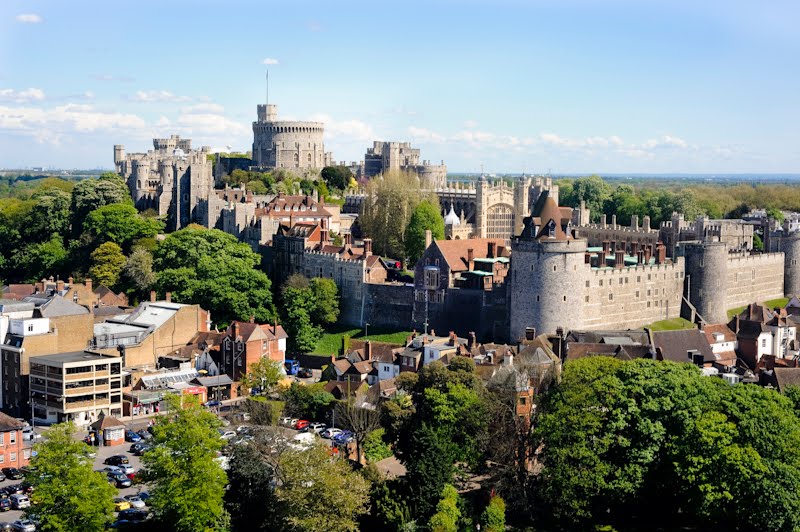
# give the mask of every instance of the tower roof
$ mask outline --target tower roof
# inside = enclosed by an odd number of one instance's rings
[[[450,210],[444,219],[445,225],[460,225],[460,220],[458,216],[455,212],[452,204],[451,203]]]

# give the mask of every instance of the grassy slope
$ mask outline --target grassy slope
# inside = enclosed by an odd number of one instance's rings
[[[691,329],[695,326],[690,322],[682,318],[675,318],[673,319],[657,321],[647,326],[649,328],[653,331],[663,331],[674,330]]]
[[[369,339],[373,341],[401,344],[405,344],[406,338],[412,333],[409,331],[400,331],[375,328],[369,327],[369,337],[364,337],[364,330],[360,328],[352,328],[345,326],[336,325],[324,333],[317,345],[314,354],[327,355],[338,353],[341,347],[342,338],[346,333],[350,338],[362,340]]]

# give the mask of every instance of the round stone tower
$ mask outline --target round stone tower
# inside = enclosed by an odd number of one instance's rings
[[[689,300],[694,306],[707,323],[727,323],[727,273],[728,255],[726,243],[721,242],[684,243],[686,281],[689,287]]]
[[[789,297],[796,295],[800,295],[800,233],[793,233],[781,239],[780,245],[780,249],[784,254],[784,296]]]
[[[589,266],[583,262],[588,242],[584,239],[523,241],[519,239],[512,244],[510,275],[512,282],[510,301],[510,342],[525,337],[526,327],[534,327],[538,334],[555,333],[559,326],[567,330],[581,328],[583,324],[583,301],[585,274]]]
[[[253,128],[254,140],[252,148],[252,157],[256,166],[270,168],[283,168],[306,169],[321,168],[325,166],[326,157],[323,144],[324,124],[320,122],[296,121],[283,121],[277,119],[277,106],[272,104],[266,105],[260,103],[257,107],[257,121],[253,122]]]

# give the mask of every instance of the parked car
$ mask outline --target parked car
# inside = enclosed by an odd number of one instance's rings
[[[5,497],[0,497],[0,512],[3,512],[11,510],[11,502],[9,497],[7,496],[3,496]]]
[[[12,480],[20,480],[24,478],[23,472],[17,468],[11,467],[7,467],[2,469],[2,471],[6,478]]]
[[[142,500],[146,502],[150,497],[149,492],[143,491],[142,491],[137,494]]]
[[[105,459],[104,464],[115,466],[125,465],[129,464],[129,458],[124,455],[114,455]]]
[[[36,528],[35,524],[31,521],[27,519],[20,519],[22,520],[17,520],[12,523],[12,530],[20,532],[36,532]]]
[[[307,368],[300,368],[297,374],[298,377],[303,378],[311,378],[313,377],[313,373],[311,369]]]
[[[133,443],[130,447],[128,452],[133,453],[131,454],[136,454],[137,450],[138,450],[142,447],[146,446],[146,444],[140,441],[136,443]]]
[[[330,427],[332,428],[325,429],[320,435],[324,438],[331,439],[338,435],[342,433],[341,429]]]
[[[0,474],[0,482],[5,481],[6,479],[5,475],[1,473]]]
[[[125,441],[136,443],[134,442],[139,442],[143,439],[142,438],[138,433],[132,430],[126,430],[125,433]]]
[[[118,512],[124,510],[130,509],[131,507],[130,503],[122,497],[118,497],[114,499],[114,511]]]
[[[204,406],[209,407],[217,407],[221,406],[221,402],[217,400],[211,400],[204,403]]]
[[[28,427],[23,428],[22,435],[23,441],[32,441],[35,439],[41,439],[41,434],[35,433],[33,427],[28,426]]]
[[[303,431],[305,429],[309,426],[310,422],[306,420],[298,420],[296,424],[292,427],[299,431]]]
[[[133,454],[136,456],[142,456],[148,451],[152,448],[152,445],[146,444],[145,445],[141,445]]]
[[[340,445],[349,443],[354,440],[354,434],[350,431],[346,430],[332,438],[335,444]]]
[[[27,495],[20,493],[16,493],[10,496],[11,505],[13,509],[18,510],[28,508],[30,507],[30,500]]]
[[[109,473],[108,477],[110,482],[113,482],[117,488],[124,488],[131,487],[132,483],[131,479],[127,477],[124,473]]]
[[[237,436],[237,432],[230,430],[225,431],[220,429],[220,437],[224,440],[229,441],[233,439]]]
[[[136,509],[140,509],[145,508],[146,504],[139,496],[135,495],[125,495],[123,498],[129,503],[132,508]]]
[[[311,432],[316,434],[320,434],[321,433],[327,428],[325,424],[316,422],[312,423],[310,423],[307,428],[307,432]]]
[[[118,517],[118,521],[138,522],[145,521],[148,516],[148,512],[145,510],[131,508],[124,510],[120,511]]]
[[[152,434],[150,431],[151,426],[146,429],[142,429],[137,432],[138,435],[144,440],[148,440],[152,438]]]

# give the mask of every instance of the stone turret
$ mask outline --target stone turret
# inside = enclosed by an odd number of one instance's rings
[[[684,244],[685,266],[686,278],[685,282],[689,289],[689,300],[694,306],[707,323],[723,323],[727,321],[726,301],[727,297],[727,277],[728,255],[726,244],[722,242],[709,241],[711,242],[694,242]]]
[[[780,245],[780,249],[784,254],[784,293],[787,298],[796,295],[800,295],[800,233],[795,233],[782,238]]]

